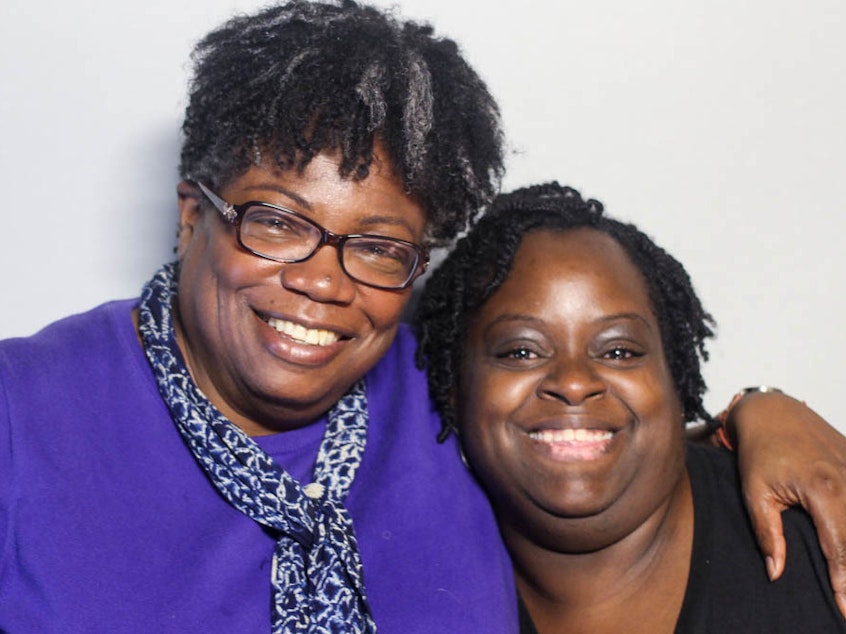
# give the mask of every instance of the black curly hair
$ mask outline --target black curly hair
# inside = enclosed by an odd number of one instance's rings
[[[706,385],[701,373],[700,360],[707,361],[706,339],[713,337],[714,320],[704,309],[683,266],[635,226],[615,220],[603,214],[603,205],[594,199],[584,200],[577,190],[553,182],[521,189],[497,197],[487,212],[434,272],[425,285],[413,322],[418,337],[417,364],[427,370],[430,395],[442,419],[441,442],[457,427],[453,393],[458,387],[463,348],[472,320],[487,300],[505,280],[523,238],[528,232],[544,230],[567,231],[589,227],[609,236],[622,246],[645,280],[660,329],[664,350],[686,421],[702,420],[713,424],[713,419],[705,409],[702,400]]]
[[[503,169],[501,121],[498,107],[483,81],[464,59],[455,41],[435,36],[431,25],[399,20],[389,11],[345,0],[337,2],[312,2],[296,0],[246,16],[236,16],[202,39],[193,52],[194,72],[184,123],[180,170],[182,179],[201,180],[218,189],[253,165],[271,159],[282,168],[303,169],[315,155],[325,150],[341,152],[340,174],[345,178],[365,179],[373,158],[374,140],[379,139],[410,194],[420,201],[428,213],[427,238],[434,246],[451,241],[497,192]]]

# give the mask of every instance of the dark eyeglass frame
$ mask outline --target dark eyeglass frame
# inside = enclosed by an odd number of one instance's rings
[[[346,275],[355,281],[370,287],[387,290],[401,290],[407,288],[421,275],[426,271],[429,263],[429,252],[427,248],[405,240],[376,234],[335,234],[311,219],[297,212],[282,206],[261,201],[249,201],[245,203],[234,205],[224,200],[201,182],[194,181],[201,191],[221,214],[226,221],[235,227],[238,243],[246,251],[264,259],[285,263],[296,263],[308,260],[324,245],[335,246],[340,266]],[[255,250],[244,244],[241,233],[241,222],[246,211],[252,206],[260,206],[276,210],[292,216],[312,226],[320,232],[320,239],[310,253],[303,257],[294,259],[285,259],[268,255]],[[415,252],[416,261],[407,279],[400,285],[381,285],[362,280],[348,271],[344,263],[343,250],[347,240],[360,238],[382,240],[407,246]]]

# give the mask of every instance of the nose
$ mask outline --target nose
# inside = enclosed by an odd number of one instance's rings
[[[337,247],[323,244],[319,247],[312,256],[301,262],[282,264],[281,277],[282,285],[286,288],[307,296],[315,301],[345,304],[352,302],[356,292],[355,283],[342,269],[339,259],[339,252]]]
[[[566,358],[550,366],[549,371],[542,379],[538,385],[538,394],[540,398],[558,400],[572,406],[577,406],[589,399],[605,393],[607,386],[604,380],[591,363],[590,359],[584,358],[575,359]]]

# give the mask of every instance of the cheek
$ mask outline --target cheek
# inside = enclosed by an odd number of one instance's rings
[[[361,310],[377,333],[393,333],[401,320],[403,312],[411,297],[411,289],[400,292],[387,291],[366,287],[359,285],[356,302]]]
[[[613,384],[613,388],[622,398],[627,406],[634,411],[637,417],[643,420],[663,419],[672,416],[676,416],[681,427],[681,414],[678,406],[673,383],[668,371],[661,365],[656,365],[628,372],[616,373],[609,382]]]
[[[654,433],[650,434],[645,447],[641,445],[641,459],[637,470],[640,475],[636,481],[640,484],[634,488],[646,500],[654,500],[656,504],[668,498],[676,488],[679,479],[684,473],[685,467],[684,456],[685,458],[684,442],[681,424],[665,419],[654,424]]]
[[[218,331],[224,323],[231,320],[242,303],[237,294],[244,289],[255,286],[272,277],[273,269],[254,256],[239,251],[231,242],[232,236],[223,230],[214,231],[202,224],[195,232],[190,243],[180,256],[180,288],[188,290],[180,294],[180,306],[190,320],[208,330]],[[233,335],[225,329],[218,336]]]
[[[272,261],[263,259],[244,251],[236,244],[234,235],[229,232],[219,231],[210,242],[206,255],[206,263],[209,274],[222,289],[234,289],[272,280],[278,276],[281,265]]]
[[[657,365],[624,372],[617,372],[607,375],[607,384],[614,395],[621,403],[639,422],[638,436],[642,451],[650,453],[649,446],[661,447],[662,452],[668,451],[668,445],[674,443],[676,438],[683,438],[682,413],[669,372],[662,365]]]
[[[468,451],[484,461],[490,461],[491,457],[483,454],[498,454],[498,459],[505,459],[511,440],[512,427],[509,423],[520,415],[532,393],[531,381],[522,376],[501,372],[477,372],[470,381],[464,381],[460,390],[460,407],[459,412],[461,432],[466,441]]]
[[[493,392],[491,388],[492,382],[490,376],[482,372],[469,373],[465,372],[461,376],[460,385],[457,390],[459,406],[458,411],[460,430],[466,435],[480,436],[480,430],[484,430],[489,422],[496,419],[499,406],[497,399],[491,398]],[[468,363],[470,368],[475,361],[470,359]]]
[[[192,284],[191,293],[203,294],[209,297],[215,296],[224,301],[228,292],[278,280],[281,264],[260,258],[241,249],[238,245],[233,230],[206,216],[203,223],[195,230],[193,238],[180,259],[180,266],[184,276]]]
[[[640,436],[640,442],[644,465],[651,473],[657,487],[670,486],[684,467],[684,432],[681,409],[672,382],[667,373],[652,373],[649,378],[637,382],[636,392],[637,396],[636,413],[642,425]]]

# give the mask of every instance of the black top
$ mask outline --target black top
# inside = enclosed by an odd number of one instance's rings
[[[824,557],[820,549],[816,532],[810,518],[800,509],[790,509],[782,514],[787,545],[787,560],[784,574],[777,582],[770,582],[742,500],[735,459],[723,450],[689,445],[687,459],[694,500],[694,540],[688,584],[675,632],[684,634],[769,633],[812,634],[846,632],[846,624],[835,603]],[[520,603],[520,634],[538,634],[521,600]]]

